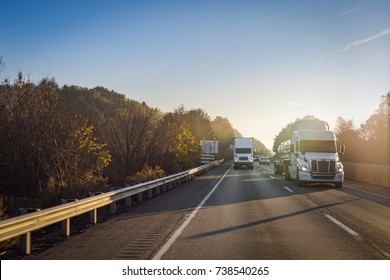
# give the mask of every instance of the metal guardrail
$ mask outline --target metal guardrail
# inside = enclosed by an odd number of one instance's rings
[[[90,212],[93,217],[92,221],[96,224],[97,209],[109,205],[114,205],[111,209],[112,213],[116,211],[115,203],[120,200],[130,198],[134,195],[149,191],[157,187],[166,186],[175,182],[190,179],[196,174],[220,164],[224,161],[220,160],[176,174],[139,184],[118,189],[87,198],[74,201],[39,211],[0,221],[0,242],[8,240],[22,235],[24,247],[23,250],[26,254],[31,254],[31,232],[59,222],[63,222],[65,236],[70,236],[70,219],[79,215]]]

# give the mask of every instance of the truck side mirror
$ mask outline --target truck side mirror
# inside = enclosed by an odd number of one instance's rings
[[[340,149],[338,150],[340,150],[339,154],[342,155],[346,154],[345,153],[345,145],[340,145]]]

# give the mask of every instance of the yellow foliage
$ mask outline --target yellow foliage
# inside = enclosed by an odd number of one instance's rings
[[[159,166],[156,166],[153,168],[145,164],[141,170],[135,174],[126,178],[128,183],[139,183],[154,179],[156,179],[160,177],[163,177],[165,174],[164,170]]]

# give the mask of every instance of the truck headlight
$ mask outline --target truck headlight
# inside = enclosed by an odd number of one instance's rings
[[[240,158],[236,155],[234,155],[234,161],[238,161],[239,159]]]
[[[336,169],[338,173],[342,173],[344,170],[343,169],[343,165],[340,163],[337,164],[337,169]]]
[[[301,170],[304,172],[309,172],[310,170],[307,166],[303,165],[301,165]]]

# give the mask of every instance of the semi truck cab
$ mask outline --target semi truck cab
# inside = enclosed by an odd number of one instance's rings
[[[340,188],[342,186],[344,179],[343,165],[339,160],[339,155],[336,148],[336,138],[333,132],[328,130],[299,130],[297,131],[293,131],[292,135],[290,151],[290,162],[286,174],[286,179],[293,179],[300,185],[305,182],[310,183],[334,183],[336,187]],[[343,153],[345,148],[341,146],[340,153]]]

